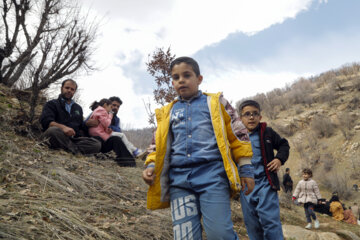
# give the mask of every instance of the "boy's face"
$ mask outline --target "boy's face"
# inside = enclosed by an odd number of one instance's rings
[[[241,114],[241,119],[246,128],[251,132],[252,131],[257,127],[262,117],[260,114],[260,113],[259,109],[253,106],[246,106],[242,109]]]
[[[190,99],[198,93],[199,86],[201,83],[203,78],[201,75],[197,76],[191,66],[183,62],[182,63],[174,65],[172,69],[171,75],[173,80],[172,79],[172,84],[175,89],[175,90],[182,99],[188,100]]]

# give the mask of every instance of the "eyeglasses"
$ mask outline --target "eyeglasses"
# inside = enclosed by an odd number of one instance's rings
[[[260,115],[260,113],[256,111],[252,112],[248,112],[250,111],[246,112],[240,116],[247,118],[253,117],[256,118],[254,117],[259,117]]]

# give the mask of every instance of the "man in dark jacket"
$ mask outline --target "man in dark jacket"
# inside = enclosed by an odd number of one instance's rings
[[[61,93],[58,98],[47,102],[44,106],[41,114],[40,121],[44,131],[44,136],[48,141],[50,147],[56,149],[61,148],[74,154],[78,153],[87,154],[96,153],[100,151],[101,147],[101,142],[93,138],[84,137],[82,130],[83,130],[83,112],[81,106],[74,102],[72,98],[76,91],[77,87],[77,83],[74,80],[68,79],[63,81],[61,87]]]
[[[290,169],[288,168],[286,168],[285,173],[283,176],[283,184],[285,192],[285,193],[289,192],[291,193],[293,189],[293,183],[292,179],[290,175]]]
[[[283,236],[280,218],[280,210],[278,196],[277,192],[280,188],[279,180],[277,175],[278,169],[287,161],[289,154],[289,145],[287,140],[281,137],[271,128],[264,122],[260,122],[262,117],[260,111],[260,106],[256,101],[248,100],[240,104],[239,110],[241,118],[249,133],[253,154],[251,161],[254,172],[255,185],[254,189],[249,195],[245,195],[243,190],[240,194],[240,199],[242,207],[245,225],[250,239],[282,240]],[[277,150],[276,157],[273,149]]]

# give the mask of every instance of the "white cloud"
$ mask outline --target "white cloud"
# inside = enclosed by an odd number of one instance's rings
[[[235,102],[247,97],[251,97],[259,93],[265,93],[276,88],[281,88],[285,87],[286,83],[291,83],[300,77],[310,76],[310,73],[305,73],[300,76],[299,74],[292,72],[285,72],[285,71],[274,73],[270,73],[254,67],[249,69],[234,70],[233,67],[217,73],[213,73],[208,76],[204,72],[204,79],[200,88],[204,91],[211,92],[223,92],[225,98],[235,104]]]
[[[91,102],[100,98],[114,95],[118,96],[124,100],[124,104],[121,108],[119,113],[123,123],[130,123],[134,128],[148,127],[146,114],[142,99],[152,99],[152,96],[144,95],[134,91],[134,82],[131,76],[125,76],[123,66],[131,67],[132,62],[142,54],[143,63],[138,71],[146,71],[147,56],[158,47],[166,47],[171,46],[172,52],[178,56],[192,54],[208,45],[218,42],[225,38],[231,33],[240,31],[250,34],[264,29],[274,24],[283,22],[287,18],[293,18],[298,13],[308,8],[312,0],[250,0],[246,1],[232,0],[215,1],[211,0],[178,0],[168,1],[154,0],[150,1],[142,0],[92,0],[83,2],[85,8],[92,8],[92,14],[104,16],[99,30],[98,47],[95,59],[101,70],[90,76],[83,77],[80,81],[82,90],[81,97],[86,111]],[[244,79],[270,79],[265,72],[257,72],[253,75],[249,72],[229,72],[229,79],[240,81]],[[230,96],[237,101],[236,93],[230,92],[234,89],[232,83],[224,81],[223,88],[225,94]],[[209,91],[218,91],[217,82],[210,81],[207,86]],[[278,79],[293,79],[293,75],[282,73],[275,75]],[[260,87],[257,91],[262,91]]]

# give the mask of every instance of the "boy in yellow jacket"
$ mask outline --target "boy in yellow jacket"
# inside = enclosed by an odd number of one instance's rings
[[[246,129],[229,103],[223,98],[221,93],[215,94],[202,93],[199,88],[203,78],[198,65],[194,59],[187,57],[181,57],[174,60],[170,66],[173,86],[179,97],[168,105],[156,110],[157,128],[155,139],[155,151],[149,154],[145,163],[146,168],[143,172],[143,180],[150,185],[147,198],[147,208],[152,209],[166,208],[171,205],[174,239],[202,239],[202,232],[201,217],[203,220],[203,226],[208,239],[239,239],[234,231],[231,218],[230,199],[230,193],[236,194],[247,185],[247,195],[254,189],[253,170],[251,163],[252,151]],[[237,163],[240,167],[240,179],[237,170]]]

